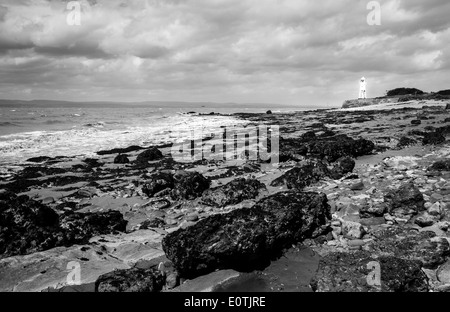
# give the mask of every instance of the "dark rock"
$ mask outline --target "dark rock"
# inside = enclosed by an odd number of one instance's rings
[[[88,166],[92,168],[99,167],[103,166],[104,164],[105,163],[101,163],[100,164],[99,159],[87,158],[82,161],[88,165]]]
[[[142,190],[147,196],[152,197],[157,193],[163,190],[168,188],[172,189],[174,186],[174,180],[172,174],[168,173],[160,172],[156,172],[151,174],[149,178],[145,183],[142,188]]]
[[[411,123],[413,125],[420,125],[421,124],[421,120],[412,120]]]
[[[21,171],[17,174],[17,179],[32,179],[44,176],[62,174],[67,172],[68,170],[64,168],[45,167],[43,166],[29,166],[31,167],[26,167]]]
[[[333,162],[344,156],[355,157],[371,154],[375,147],[373,142],[363,139],[355,140],[345,135],[337,135],[329,137],[316,137],[315,132],[307,132],[299,138],[294,138],[280,139],[280,160],[283,161],[299,158],[294,155],[308,156]]]
[[[410,216],[417,214],[419,212],[424,210],[424,199],[422,194],[418,188],[412,183],[402,185],[398,190],[393,190],[387,193],[384,197],[384,201],[388,208],[388,212],[397,216],[401,217],[409,215]]]
[[[388,255],[407,260],[415,260],[420,261],[425,268],[430,269],[435,269],[441,264],[445,263],[450,253],[450,245],[446,238],[442,237],[437,237],[435,233],[431,231],[418,232],[417,230],[410,228],[403,228],[397,227],[370,232],[375,239],[366,246],[368,251],[373,255],[378,254]]]
[[[224,207],[228,205],[238,204],[244,200],[256,198],[262,190],[265,190],[266,188],[264,184],[258,181],[253,179],[238,178],[230,182],[225,185],[210,189],[205,191],[202,196],[202,202],[208,205],[219,207]]]
[[[209,188],[210,184],[210,180],[206,178],[198,172],[192,172],[180,170],[173,176],[174,182],[174,187],[171,192],[171,197],[176,200],[181,199],[194,199],[202,195],[203,191]]]
[[[450,104],[448,102],[445,109],[447,110],[450,109]]]
[[[402,148],[411,145],[415,144],[418,142],[415,140],[404,136],[402,137],[401,137],[398,144],[397,145],[398,148]]]
[[[421,262],[412,260],[405,260],[389,256],[374,257],[369,253],[365,251],[358,251],[354,253],[331,253],[322,258],[319,263],[318,273],[311,283],[313,290],[319,292],[371,292],[375,291],[388,292],[427,292],[428,288],[427,277],[421,269]],[[380,285],[376,286],[370,279],[374,269],[372,265],[375,261],[380,267]]]
[[[129,163],[129,160],[126,154],[121,154],[117,155],[114,159],[114,163],[117,164],[124,164]]]
[[[440,171],[450,171],[450,159],[446,159],[444,160],[438,161],[432,164],[429,168],[429,170]]]
[[[375,205],[370,204],[364,205],[360,208],[359,213],[360,217],[363,218],[382,217],[385,213],[387,211],[387,207],[385,203],[381,203],[377,204],[373,204]]]
[[[318,182],[326,177],[329,177],[335,179],[340,179],[346,174],[352,171],[355,165],[354,160],[348,157],[341,157],[334,165],[332,169],[329,169],[321,160],[314,161],[310,161],[306,164],[300,167],[296,167],[288,171],[284,174],[271,182],[271,186],[280,186],[285,185],[290,189],[296,188],[300,190],[307,186]]]
[[[148,269],[133,268],[127,269],[117,270],[100,276],[95,283],[95,291],[98,292],[157,292],[161,291],[165,283],[165,278],[161,272],[156,269]]]
[[[155,147],[152,147],[142,152],[137,156],[136,161],[139,164],[146,164],[150,161],[158,160],[159,159],[163,158],[163,156],[161,152]]]
[[[316,139],[316,136],[314,131],[309,131],[305,133],[301,136],[301,140],[304,141],[310,141]]]
[[[422,142],[423,145],[436,145],[445,142],[445,138],[442,133],[441,133],[437,131],[436,132],[426,133],[425,134],[423,139]]]
[[[119,154],[124,153],[128,153],[145,149],[144,147],[136,146],[129,146],[131,147],[123,148],[117,148],[109,150],[98,151],[97,154],[100,155],[116,154],[117,153]]]
[[[341,178],[348,173],[352,172],[355,166],[355,160],[349,157],[341,157],[333,164],[333,168],[330,171],[330,177],[334,179],[339,179]]]
[[[268,114],[272,114],[272,112],[273,111],[269,110],[265,113]]]
[[[147,196],[152,197],[156,194],[164,190],[167,190],[171,197],[176,200],[181,199],[194,199],[202,194],[204,190],[209,189],[210,181],[200,174],[196,172],[192,172],[180,170],[173,175],[171,173],[159,172],[152,173],[144,184],[142,190]]]
[[[59,227],[65,231],[64,239],[60,242],[67,246],[76,243],[87,243],[90,238],[94,236],[121,232],[125,232],[127,221],[123,219],[123,217],[121,213],[117,211],[106,211],[108,212],[86,213],[69,212],[60,217],[60,222]]]
[[[424,214],[418,217],[413,222],[421,227],[428,227],[434,224],[435,222],[433,217],[426,213],[424,213]]]
[[[327,220],[331,217],[325,194],[292,192],[285,192],[273,195],[260,201],[251,209],[238,209],[226,214],[218,214],[210,216],[185,229],[181,229],[169,234],[163,239],[162,246],[167,256],[174,264],[181,276],[191,278],[211,272],[217,269],[235,269],[241,271],[249,271],[266,266],[272,258],[279,256],[284,248],[289,247],[294,243],[307,238],[314,238],[323,234]]]
[[[327,167],[323,162],[319,161],[311,161],[306,164],[300,167],[296,167],[288,171],[284,174],[278,178],[272,181],[270,185],[275,187],[285,185],[290,189],[298,189],[300,190],[307,186],[316,183],[322,179],[330,175],[330,173]]]
[[[325,138],[317,140],[312,141],[308,143],[308,154],[314,157],[328,160],[329,162],[333,162],[342,157],[347,156],[356,157],[371,154],[375,146],[374,143],[365,139],[361,139],[355,140],[345,135],[338,135],[329,139]]]
[[[35,157],[27,159],[26,161],[30,162],[34,162],[38,163],[47,161],[51,159],[51,157],[45,156],[38,156],[40,157]]]
[[[127,223],[119,212],[115,211],[99,213],[78,213],[68,212],[60,216],[49,207],[38,202],[30,199],[26,196],[17,196],[8,192],[1,196],[0,203],[0,258],[31,253],[45,250],[59,246],[70,246],[74,244],[78,244],[87,243],[92,236],[103,234],[107,234],[118,231],[125,231]]]

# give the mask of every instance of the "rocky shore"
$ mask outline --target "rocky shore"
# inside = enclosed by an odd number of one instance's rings
[[[262,114],[238,113],[232,116],[250,125],[280,126],[279,166],[267,169],[262,160],[226,162],[218,160],[201,159],[191,163],[178,162],[171,157],[171,145],[141,147],[133,146],[98,152],[97,158],[36,156],[0,178],[0,291],[240,291],[244,288],[259,291],[450,291],[450,108],[447,101],[415,101],[399,106],[391,103],[357,108]],[[78,263],[80,280],[73,284],[67,276],[73,276],[72,263]]]

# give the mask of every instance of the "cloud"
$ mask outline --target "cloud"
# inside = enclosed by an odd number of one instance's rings
[[[82,1],[81,26],[67,25],[67,1],[23,0],[19,1],[5,0],[0,9],[0,91],[5,96],[14,97],[21,96],[20,89],[31,89],[30,96],[53,98],[57,89],[59,95],[74,100],[164,100],[265,102],[297,104],[301,102],[339,105],[341,101],[354,95],[359,77],[363,75],[368,78],[369,95],[378,96],[386,90],[408,83],[422,89],[448,88],[442,78],[449,74],[449,21],[450,3],[445,0],[381,0],[381,26],[367,25],[367,0],[324,0],[319,3],[305,0],[112,0]],[[431,76],[437,79],[424,79]]]

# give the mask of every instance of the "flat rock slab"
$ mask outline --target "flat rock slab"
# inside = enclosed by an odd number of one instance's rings
[[[88,245],[75,245],[71,247],[58,247],[45,251],[23,256],[10,257],[0,260],[0,291],[41,291],[50,287],[58,289],[69,284],[67,278],[73,267],[68,264],[72,262],[79,264],[80,270],[80,285],[65,287],[63,291],[92,291],[94,282],[102,275],[118,269],[129,269],[138,262],[149,261],[164,256],[161,245],[162,235],[150,230],[141,230],[127,234],[123,233],[115,235],[102,235],[91,238]]]
[[[164,255],[161,244],[162,239],[162,235],[152,230],[139,230],[134,232],[126,234],[108,235],[97,236],[90,240],[90,244],[95,244],[102,245],[104,249],[110,255],[121,260],[131,266],[140,260],[150,260]]]
[[[373,257],[370,253],[363,251],[359,251],[354,253],[331,253],[320,260],[318,272],[311,285],[316,292],[403,292],[424,292],[428,291],[427,277],[421,269],[421,265],[420,261],[410,260],[405,260],[389,256]]]
[[[117,259],[106,254],[99,248],[88,246],[81,246],[77,245],[69,248],[59,247],[49,250],[28,255],[11,257],[0,260],[0,291],[5,292],[13,291],[20,292],[20,291],[33,292],[41,291],[49,287],[58,288],[67,285],[69,275],[73,266],[70,265],[71,262],[78,263],[80,268],[80,284],[86,284],[95,282],[98,276],[117,269],[121,269],[130,268],[127,264]]]
[[[167,292],[212,292],[221,287],[225,283],[231,280],[238,278],[242,274],[234,270],[221,270],[202,276],[201,276],[192,280],[188,280],[181,285],[173,289]]]

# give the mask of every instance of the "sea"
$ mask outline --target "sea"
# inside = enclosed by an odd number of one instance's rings
[[[85,103],[67,102],[61,103],[41,101],[21,102],[10,101],[5,103],[0,101],[0,166],[21,164],[28,158],[40,156],[95,156],[97,151],[134,145],[147,146],[164,144],[176,141],[185,136],[188,129],[199,128],[206,132],[213,131],[217,126],[245,125],[246,121],[235,118],[231,114],[240,112],[251,113],[263,113],[270,109],[273,113],[299,111],[317,109],[321,107],[302,107],[282,105],[262,104],[249,104],[187,103],[166,103],[162,102],[152,103]],[[208,115],[212,112],[229,115]]]

